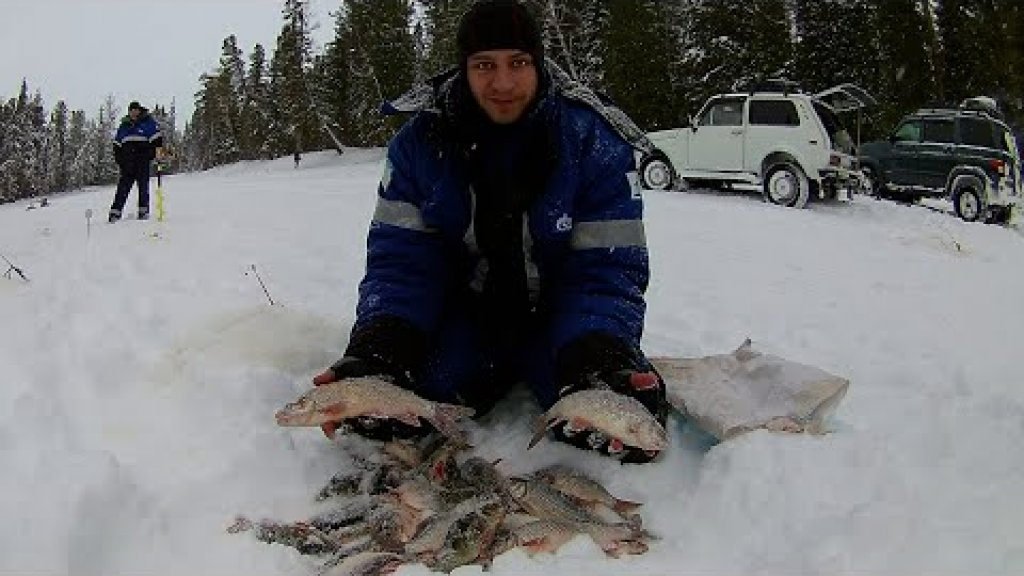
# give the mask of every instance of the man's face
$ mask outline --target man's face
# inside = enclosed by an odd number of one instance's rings
[[[129,110],[129,116],[133,122],[139,118],[141,112],[138,108],[133,108]]]
[[[520,50],[504,49],[477,52],[468,57],[467,64],[467,79],[474,98],[480,107],[495,124],[511,124],[520,119],[536,95],[538,88],[538,75],[532,55]]]

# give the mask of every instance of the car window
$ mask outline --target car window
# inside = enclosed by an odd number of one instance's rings
[[[1014,150],[1013,136],[1008,129],[1000,125],[994,123],[993,127],[996,134],[996,143],[995,147],[1005,151],[1013,152]]]
[[[993,148],[994,142],[992,124],[983,120],[976,118],[967,118],[965,117],[960,119],[961,143],[965,145],[985,147]]]
[[[923,122],[923,135],[922,139],[924,142],[937,143],[955,143],[955,124],[953,118],[947,119],[928,119]]]
[[[787,100],[751,100],[749,108],[749,121],[751,125],[782,126],[800,126],[800,120],[794,103]]]
[[[893,139],[898,142],[919,142],[921,138],[921,122],[916,120],[906,122],[900,126],[894,134]]]
[[[722,99],[711,104],[700,117],[698,124],[702,126],[738,126],[742,125],[743,99]]]

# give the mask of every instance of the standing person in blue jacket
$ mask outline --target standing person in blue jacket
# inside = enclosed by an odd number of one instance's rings
[[[428,399],[468,405],[484,413],[516,382],[528,382],[542,408],[550,407],[561,396],[603,383],[640,401],[664,424],[667,414],[664,384],[640,350],[649,264],[634,151],[651,144],[625,115],[545,61],[538,23],[524,6],[513,0],[477,2],[461,20],[457,38],[460,66],[390,104],[392,110],[416,113],[391,142],[368,238],[367,269],[361,284],[356,321],[344,357],[313,380],[316,385],[363,376],[382,376]],[[554,429],[556,439],[632,462],[647,462],[656,456],[597,433],[565,427]],[[324,426],[329,437],[341,428],[375,439],[416,436],[425,429],[390,420],[363,418]]]
[[[120,175],[114,200],[109,212],[108,221],[112,223],[120,219],[133,183],[138,185],[138,219],[144,220],[149,218],[149,190],[150,164],[154,158],[162,156],[163,139],[158,125],[147,109],[134,101],[129,104],[128,115],[123,118],[113,141],[113,149],[115,160],[119,167]]]

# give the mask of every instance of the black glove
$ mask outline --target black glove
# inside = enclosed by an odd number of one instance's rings
[[[591,332],[571,342],[559,352],[556,364],[556,378],[560,387],[558,396],[563,397],[582,390],[604,387],[636,399],[664,426],[668,415],[668,406],[664,381],[639,350],[606,333]],[[621,461],[629,463],[641,463],[651,461],[658,454],[649,453],[637,448],[623,445],[616,439],[610,439],[597,432],[573,429],[567,423],[554,429],[554,438],[580,448],[595,450],[608,455],[621,456]]]
[[[345,356],[328,369],[332,379],[318,377],[315,381],[318,385],[339,380],[366,377],[380,378],[408,390],[415,391],[414,373],[422,362],[425,355],[426,339],[420,331],[408,322],[394,317],[379,317],[353,330]],[[422,436],[430,432],[433,428],[424,421],[419,427],[394,420],[362,417],[342,421],[340,427],[370,439],[387,441],[398,438],[412,438]],[[327,426],[324,431],[330,436],[337,426]]]

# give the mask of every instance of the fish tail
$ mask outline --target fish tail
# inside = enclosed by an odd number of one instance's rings
[[[544,436],[549,427],[556,421],[553,419],[548,420],[541,416],[534,421],[533,428],[534,434],[529,443],[527,449],[533,448]]]
[[[463,443],[467,441],[466,433],[457,426],[457,422],[462,419],[471,417],[476,413],[473,409],[468,407],[456,405],[440,403],[436,405],[433,416],[430,421],[439,432],[444,436],[456,441]]]

